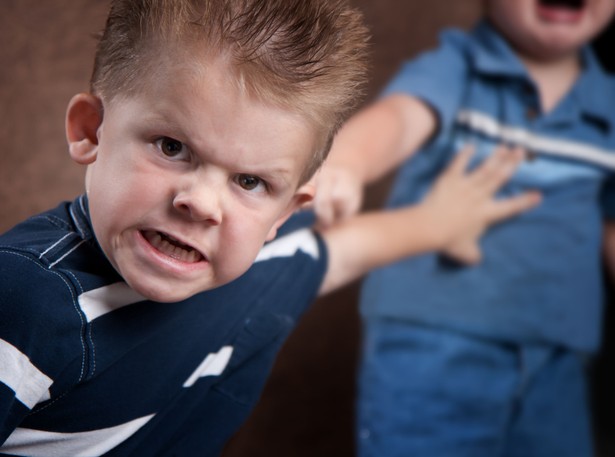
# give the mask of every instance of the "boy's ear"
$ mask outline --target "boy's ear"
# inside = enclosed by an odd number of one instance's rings
[[[79,164],[86,165],[95,161],[98,143],[98,131],[103,119],[103,108],[101,99],[89,93],[81,93],[72,97],[67,108],[66,119],[66,134],[69,147],[69,152],[72,159]]]
[[[270,241],[275,238],[278,229],[294,212],[310,203],[313,199],[315,194],[315,186],[312,180],[299,188],[292,199],[287,208],[277,221],[275,222],[268,235],[265,241]]]

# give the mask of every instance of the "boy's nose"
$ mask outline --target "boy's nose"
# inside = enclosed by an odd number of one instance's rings
[[[181,190],[177,191],[173,199],[173,207],[185,216],[195,221],[206,222],[212,225],[220,225],[222,217],[219,190],[216,185],[208,185],[202,182],[196,182],[185,186]]]

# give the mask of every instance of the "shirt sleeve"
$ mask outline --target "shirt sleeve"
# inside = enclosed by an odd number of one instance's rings
[[[0,443],[4,442],[13,431],[32,411],[37,405],[50,399],[53,391],[54,378],[66,368],[67,363],[62,361],[59,349],[64,341],[57,341],[69,323],[58,313],[51,311],[53,305],[59,302],[72,303],[70,291],[65,282],[57,275],[52,275],[26,253],[0,249]]]
[[[384,90],[383,96],[401,93],[416,97],[424,102],[435,112],[439,122],[438,135],[441,136],[450,130],[464,95],[469,67],[466,48],[468,39],[464,32],[457,30],[447,30],[440,35],[440,44],[436,49],[422,53],[417,57],[403,64],[400,70]]]
[[[325,242],[319,234],[312,229],[316,219],[313,211],[298,211],[278,230],[278,236],[272,241],[264,246],[256,259],[254,269],[264,272],[266,281],[271,283],[271,292],[272,296],[292,295],[294,300],[300,302],[307,301],[306,305],[315,298],[326,273],[328,261],[328,253]],[[298,299],[305,296],[303,300]]]

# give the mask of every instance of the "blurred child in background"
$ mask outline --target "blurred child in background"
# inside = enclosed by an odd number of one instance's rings
[[[353,116],[337,136],[330,156],[320,176],[315,205],[323,226],[352,214],[361,204],[361,187],[401,165],[389,202],[391,208],[418,202],[463,144],[475,144],[478,159],[490,156],[497,144],[511,144],[525,149],[529,156],[500,194],[511,196],[533,187],[544,193],[541,206],[489,230],[480,243],[465,246],[464,255],[454,259],[434,253],[411,258],[371,273],[364,286],[360,305],[364,324],[364,344],[359,386],[357,435],[360,456],[472,456],[589,457],[593,455],[584,361],[599,346],[602,309],[601,254],[603,235],[609,248],[614,232],[610,223],[603,232],[603,218],[615,217],[615,193],[608,187],[601,199],[602,186],[615,169],[615,81],[602,70],[588,44],[609,22],[615,9],[615,0],[486,0],[486,18],[470,32],[446,31],[438,48],[406,64],[388,86],[382,98]],[[614,246],[606,252],[613,258]]]

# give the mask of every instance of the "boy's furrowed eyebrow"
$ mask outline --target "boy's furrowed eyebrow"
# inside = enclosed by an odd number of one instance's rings
[[[274,167],[267,169],[265,169],[260,166],[250,169],[248,168],[240,172],[243,173],[258,176],[264,179],[272,184],[279,186],[286,186],[292,184],[293,171],[289,168],[283,167]]]
[[[151,124],[152,128],[156,127],[163,128],[171,130],[176,130],[183,131],[181,125],[169,116],[165,116],[157,113],[147,113],[143,115],[143,122],[147,124]]]
[[[195,148],[195,152],[202,150],[190,141],[190,135],[186,134],[181,124],[163,115],[156,113],[148,113],[143,116],[144,123],[148,124],[148,129],[154,130],[161,135],[175,136],[178,141],[186,141],[188,147]],[[286,166],[282,165],[265,169],[260,162],[256,167],[250,166],[243,167],[238,163],[237,170],[241,173],[255,175],[279,185],[288,185],[292,184],[293,171],[292,166]]]

